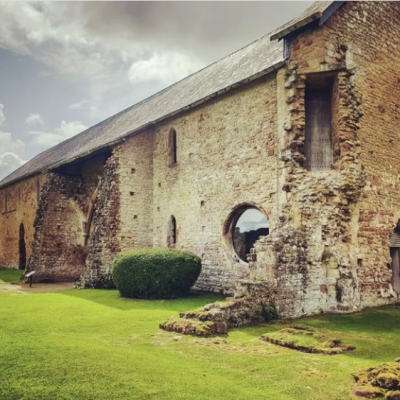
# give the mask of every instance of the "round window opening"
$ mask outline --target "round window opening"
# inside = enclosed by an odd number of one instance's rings
[[[247,208],[238,215],[236,221],[233,221],[232,242],[233,247],[236,253],[241,260],[247,263],[247,257],[250,252],[251,248],[253,248],[256,241],[260,239],[260,237],[269,235],[269,224],[264,214],[259,210],[255,208]]]

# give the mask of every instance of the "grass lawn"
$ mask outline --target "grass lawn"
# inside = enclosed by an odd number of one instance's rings
[[[18,281],[23,273],[23,271],[19,270],[11,269],[0,266],[0,284]]]
[[[3,291],[0,283],[0,400],[54,400],[69,399],[73,400],[166,399],[236,399],[282,399],[351,400],[352,373],[363,367],[375,366],[400,356],[400,307],[388,307],[367,310],[363,313],[342,316],[336,315],[301,319],[298,323],[340,332],[346,343],[356,345],[356,350],[333,356],[302,353],[260,341],[259,337],[263,334],[281,329],[286,325],[282,322],[232,330],[227,337],[211,338],[184,337],[175,341],[177,334],[160,331],[157,326],[169,316],[204,305],[220,298],[216,296],[193,296],[185,300],[159,301],[128,300],[120,298],[117,291],[93,290],[73,290],[51,293],[19,294]],[[6,281],[8,272],[0,271],[0,279]]]

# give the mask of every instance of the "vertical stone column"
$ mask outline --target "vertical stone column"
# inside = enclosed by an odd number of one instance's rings
[[[86,267],[77,287],[95,287],[105,285],[110,285],[112,264],[115,256],[120,250],[120,195],[118,169],[118,163],[117,159],[113,154],[106,162],[103,174],[100,179],[97,190],[97,196],[93,207],[93,211],[91,231],[92,233],[88,243],[88,255],[86,261]]]

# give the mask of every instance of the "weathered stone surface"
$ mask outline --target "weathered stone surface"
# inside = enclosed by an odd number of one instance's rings
[[[74,175],[70,175],[64,170],[57,173],[50,174],[40,193],[40,198],[34,225],[35,231],[32,243],[32,252],[27,267],[27,271],[36,271],[34,281],[76,281],[84,271],[86,259],[89,250],[88,243],[92,233],[91,229],[93,202],[96,196],[96,190],[99,176],[103,170],[104,157],[98,157],[80,165],[78,169],[73,169]]]
[[[38,175],[18,183],[6,189],[0,189],[0,265],[4,265],[13,268],[18,268],[19,264],[19,233],[20,225],[23,224],[25,232],[26,254],[28,260],[31,253],[31,245],[34,234],[34,223],[38,206],[40,192],[46,181],[46,176],[42,175]]]
[[[183,318],[170,317],[165,323],[160,324],[160,328],[167,331],[171,331],[188,335],[205,336],[209,336],[219,334],[227,334],[227,324],[223,322],[207,321],[201,321]]]
[[[86,267],[82,271],[77,287],[100,287],[104,285],[107,287],[112,287],[111,269],[113,260],[115,256],[121,249],[120,244],[119,230],[120,226],[120,194],[118,184],[119,180],[117,175],[118,163],[115,157],[111,156],[106,162],[103,171],[103,173],[98,182],[94,202],[92,208],[90,235],[88,242],[89,251],[85,263]]]
[[[229,328],[255,324],[269,321],[276,318],[276,312],[267,295],[263,296],[259,293],[258,296],[251,297],[247,296],[236,299],[227,299],[226,301],[209,304],[197,310],[181,313],[179,318],[172,317],[164,323],[160,325],[160,328],[169,331],[173,331],[186,334],[193,334],[198,335],[199,328],[202,335],[225,334]]]

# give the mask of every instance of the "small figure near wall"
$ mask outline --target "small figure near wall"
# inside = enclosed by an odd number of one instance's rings
[[[400,241],[400,219],[399,219],[390,237],[390,255],[392,259],[391,267],[392,269],[392,281],[393,289],[400,295],[400,259],[399,255]]]

